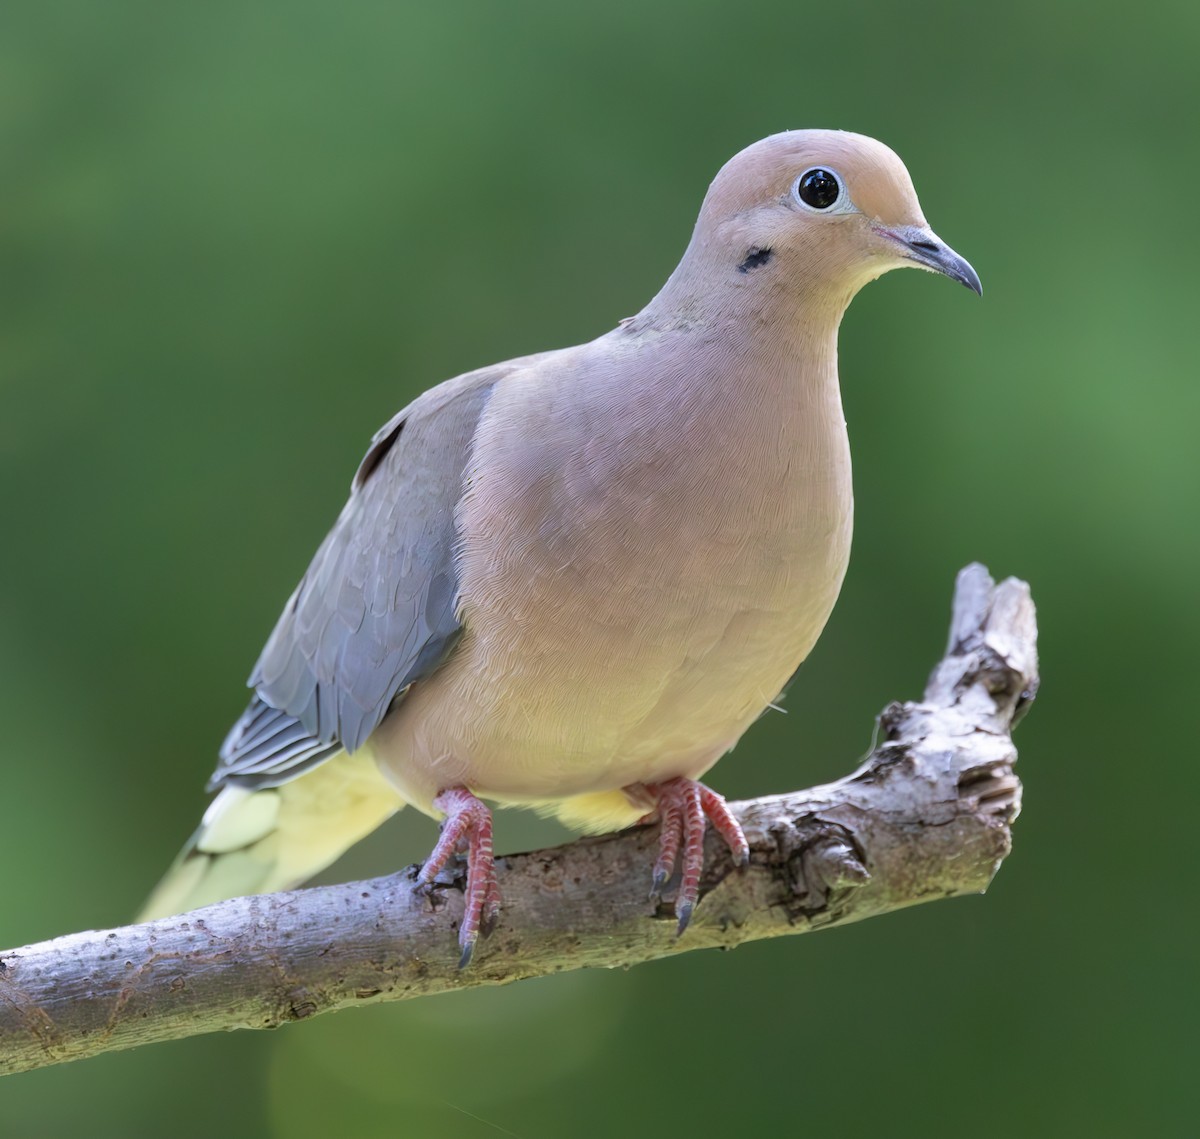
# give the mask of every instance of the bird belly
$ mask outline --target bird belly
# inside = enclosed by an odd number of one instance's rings
[[[685,535],[669,534],[634,558],[600,553],[613,548],[594,533],[565,561],[536,550],[486,584],[498,597],[489,602],[484,588],[464,610],[465,632],[453,657],[432,677],[414,686],[369,743],[389,777],[408,801],[427,812],[437,791],[456,784],[499,802],[533,805],[684,775],[696,779],[719,759],[773,700],[814,645],[837,598],[850,546],[850,500],[837,509],[774,521],[766,528],[731,521],[720,541],[688,548]]]
[[[477,794],[500,802],[531,805],[680,776],[698,778],[729,749],[779,692],[816,641],[836,597],[844,561],[815,584],[733,598],[708,596],[691,605],[665,604],[654,611],[625,591],[624,608],[612,593],[566,610],[531,631],[518,621],[504,629],[467,630],[454,657],[432,679],[417,685],[375,734],[370,745],[398,790],[419,809],[430,811],[433,796],[443,787],[463,784]]]
[[[471,488],[459,509],[462,637],[453,655],[434,675],[416,684],[368,741],[386,775],[409,802],[428,813],[437,791],[456,784],[499,802],[537,805],[707,771],[777,695],[818,638],[838,595],[849,552],[852,506],[849,453],[834,379],[832,408],[795,424],[746,399],[712,408],[712,416],[636,404],[655,395],[625,391],[620,409],[591,408],[587,431],[565,429],[544,390],[536,407],[537,423],[510,421],[530,406],[489,408],[489,416],[511,416],[491,436],[484,430],[468,475]],[[645,439],[635,435],[642,420],[653,427]],[[555,440],[583,438],[584,445],[558,446]]]

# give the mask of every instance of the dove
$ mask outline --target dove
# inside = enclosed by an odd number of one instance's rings
[[[511,360],[450,379],[420,396],[377,431],[354,477],[348,501],[286,605],[249,679],[253,698],[225,741],[209,789],[218,791],[193,838],[148,901],[143,917],[173,914],[234,895],[272,892],[301,884],[406,804],[443,823],[440,838],[417,880],[427,890],[456,855],[466,856],[466,887],[458,941],[464,966],[501,909],[490,805],[534,808],[590,833],[657,821],[661,826],[652,897],[674,883],[678,932],[683,933],[698,901],[706,829],[713,826],[738,864],[748,858],[746,838],[723,798],[700,781],[783,690],[815,644],[838,597],[850,554],[853,507],[851,461],[837,371],[838,325],[857,290],[893,268],[920,267],[982,292],[975,270],[929,229],[905,165],[882,143],[848,131],[798,130],[772,135],[740,151],[717,172],[678,267],[642,311],[588,343]],[[889,380],[904,381],[905,361],[896,360]]]

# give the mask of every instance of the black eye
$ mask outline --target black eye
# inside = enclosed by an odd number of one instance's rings
[[[841,187],[837,176],[826,168],[815,167],[803,173],[798,180],[796,190],[798,196],[803,203],[814,209],[825,210],[832,206],[840,197]]]

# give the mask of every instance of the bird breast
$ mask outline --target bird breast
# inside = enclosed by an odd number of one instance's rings
[[[833,360],[824,374],[792,375],[747,357],[740,367],[709,354],[711,368],[678,375],[670,361],[705,356],[633,345],[622,352],[571,349],[498,387],[480,424],[459,515],[461,610],[466,632],[453,658],[396,710],[410,734],[408,762],[424,769],[428,786],[455,778],[482,794],[517,800],[557,798],[683,774],[698,776],[720,756],[771,701],[814,644],[836,599],[849,553],[851,502],[849,456]]]

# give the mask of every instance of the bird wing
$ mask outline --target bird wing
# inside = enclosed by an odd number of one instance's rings
[[[497,380],[537,358],[528,357],[458,377],[423,394],[377,432],[355,475],[349,499],[283,611],[249,679],[256,695],[225,741],[210,789],[229,783],[259,787],[286,782],[340,751],[353,752],[366,740],[409,685],[438,668],[462,630],[456,614],[455,511],[463,492],[463,479],[478,421]]]

